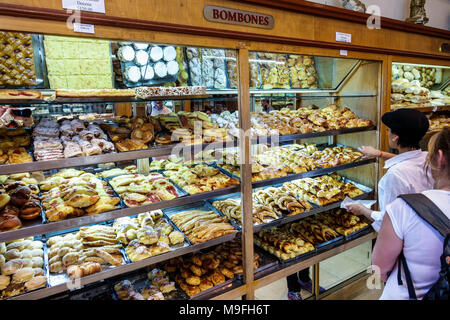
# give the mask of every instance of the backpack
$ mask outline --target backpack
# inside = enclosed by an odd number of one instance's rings
[[[443,248],[443,253],[440,259],[441,265],[441,270],[439,273],[439,279],[425,295],[424,294],[423,300],[448,300],[449,294],[450,268],[450,247],[449,243],[450,235],[450,221],[444,213],[428,198],[422,194],[407,194],[398,196],[401,198],[424,220],[444,237]],[[409,296],[409,300],[417,300],[412,280],[403,252],[401,252],[399,256],[398,271],[398,284],[403,285],[401,277],[401,268],[403,267],[407,284]]]

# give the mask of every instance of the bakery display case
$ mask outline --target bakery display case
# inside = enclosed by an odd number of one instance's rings
[[[2,10],[0,54],[0,277],[0,299],[148,300],[253,298],[256,290],[303,269],[312,267],[313,298],[320,299],[319,284],[331,292],[365,269],[376,233],[362,220],[339,209],[344,198],[376,198],[380,171],[378,159],[364,157],[357,149],[365,144],[382,149],[385,132],[381,130],[380,116],[389,106],[389,97],[400,103],[425,103],[426,90],[432,90],[429,102],[440,111],[431,117],[435,129],[445,124],[445,98],[448,74],[447,61],[429,50],[432,37],[421,34],[417,52],[411,53],[397,40],[398,48],[366,34],[366,18],[361,28],[351,20],[348,27],[355,32],[352,44],[330,42],[329,35],[317,29],[334,30],[330,21],[345,19],[345,15],[326,18],[241,2],[249,10],[273,15],[277,22],[271,31],[235,25],[219,28],[200,14],[208,0],[191,3],[175,17],[173,4],[152,1],[153,10],[137,13],[117,0],[108,1],[106,14],[81,13],[83,23],[95,23],[95,35],[78,34],[66,28],[67,13],[53,3],[41,8],[26,0],[21,5],[0,3]],[[424,56],[435,55],[435,64],[404,68],[402,59],[392,58],[390,53]],[[405,97],[390,95],[390,66],[394,60],[393,81],[400,80],[399,88],[411,80],[419,93],[396,92]],[[357,252],[352,273],[338,262],[340,256],[351,251]],[[235,1],[223,1],[223,5],[236,6]],[[325,274],[331,265],[335,273]],[[291,21],[289,25],[277,21]]]

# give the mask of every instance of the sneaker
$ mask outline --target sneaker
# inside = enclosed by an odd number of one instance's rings
[[[308,282],[304,282],[300,280],[298,281],[300,285],[303,289],[308,291],[312,293],[312,282],[310,279]],[[319,293],[324,293],[326,290],[324,288],[320,287],[319,288]]]
[[[288,292],[288,299],[291,300],[302,300],[301,293],[299,292]]]

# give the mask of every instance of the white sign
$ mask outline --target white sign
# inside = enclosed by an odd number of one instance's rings
[[[75,32],[84,33],[95,34],[94,25],[90,24],[77,23],[73,23],[74,31]]]
[[[105,5],[104,0],[62,0],[62,7],[66,9],[75,10],[86,11],[90,12],[105,13]]]
[[[351,43],[351,34],[346,33],[336,32],[336,41],[341,42]]]
[[[347,56],[348,55],[348,51],[346,50],[340,50],[340,55],[343,56]]]

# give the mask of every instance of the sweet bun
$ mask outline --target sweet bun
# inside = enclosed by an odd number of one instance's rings
[[[6,260],[4,256],[2,255],[0,255],[0,268],[6,261]]]
[[[24,259],[29,258],[31,259],[32,255],[31,250],[27,249],[25,249],[21,251],[22,257],[20,258]]]
[[[23,240],[19,240],[21,241],[12,242],[8,244],[7,243],[6,250],[8,251],[14,249],[16,249],[20,251],[24,249],[26,247]]]
[[[32,260],[31,258],[23,258],[19,260],[23,261],[22,262],[22,267],[25,268],[32,268],[33,265]]]
[[[39,200],[33,199],[32,199],[26,203],[20,210],[20,215],[19,213],[20,218],[22,218],[26,220],[31,220],[37,218],[41,213],[42,209],[39,203]]]
[[[18,229],[19,228],[23,225],[22,224],[20,220],[17,216],[7,215],[4,215],[0,216],[0,232]]]
[[[42,249],[43,247],[43,243],[40,241],[33,241],[31,244],[31,248],[34,249]]]
[[[22,260],[20,259],[15,259],[7,262],[3,265],[1,267],[1,274],[6,276],[11,275],[18,271],[18,270],[22,268]]]
[[[21,207],[27,203],[30,199],[31,195],[31,191],[28,187],[24,186],[18,186],[11,194],[11,199],[10,201],[12,205],[19,207]]]
[[[45,287],[47,283],[47,280],[45,276],[41,275],[40,276],[36,276],[31,279],[25,283],[25,287],[27,291],[29,291],[37,289],[43,287]]]
[[[43,250],[41,249],[32,249],[30,250],[31,252],[32,257],[42,257],[43,255]]]
[[[34,257],[30,260],[32,261],[32,267],[35,268],[41,268],[43,265],[43,258],[41,257]]]
[[[10,200],[10,196],[7,194],[0,194],[0,209],[4,207],[8,204]]]
[[[6,251],[6,244],[4,242],[0,242],[0,254],[4,254]]]
[[[35,271],[34,272],[33,268],[22,268],[15,273],[13,274],[12,281],[16,283],[25,282],[29,281],[30,280],[34,277]]]
[[[37,268],[33,268],[34,272],[34,276],[36,277],[37,276],[41,276],[45,275],[45,271],[40,267],[35,267]]]
[[[0,275],[0,291],[6,289],[10,283],[10,277],[5,275]]]
[[[12,249],[5,252],[4,256],[6,260],[21,259],[22,257],[22,252],[17,249]]]
[[[19,212],[20,212],[19,208],[16,207],[12,205],[9,204],[5,206],[1,212],[1,215],[8,215],[19,216]]]

